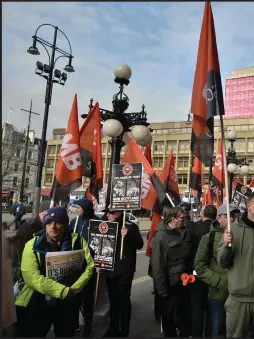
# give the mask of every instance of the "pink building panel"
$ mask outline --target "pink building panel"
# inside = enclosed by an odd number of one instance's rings
[[[245,77],[230,79],[226,79],[225,100],[225,118],[250,118],[254,117],[254,76]]]

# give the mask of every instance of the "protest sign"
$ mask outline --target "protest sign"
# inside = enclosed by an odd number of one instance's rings
[[[116,251],[118,228],[118,222],[108,222],[100,220],[90,220],[89,235],[89,239],[88,244],[90,248],[94,251],[94,263],[96,268],[113,271],[114,269]]]
[[[84,254],[83,250],[73,250],[75,251],[51,252],[47,252],[46,257],[46,276],[56,281],[69,287],[78,279],[81,273],[82,268],[84,261]]]
[[[248,197],[252,194],[252,190],[246,186],[240,183],[237,183],[233,198],[232,204],[237,206],[240,210],[244,210],[246,207],[246,201]]]
[[[111,191],[110,204],[112,210],[141,210],[141,196],[142,174],[142,163],[135,163],[133,164],[114,164],[112,171]]]

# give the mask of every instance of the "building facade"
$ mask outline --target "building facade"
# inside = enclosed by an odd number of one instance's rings
[[[225,115],[226,119],[239,118],[254,118],[254,67],[247,67],[233,71],[231,75],[226,78],[225,93]]]
[[[152,134],[153,140],[151,144],[153,165],[154,170],[158,170],[162,169],[168,156],[169,152],[173,149],[174,153],[176,170],[178,175],[179,187],[181,195],[188,190],[190,177],[191,157],[190,147],[191,129],[191,123],[182,121],[160,123],[152,123],[150,126],[153,130]],[[234,146],[236,150],[237,156],[241,158],[245,157],[250,166],[250,171],[248,176],[242,179],[245,184],[249,184],[254,175],[254,119],[249,118],[247,119],[225,119],[225,127],[226,131],[233,130],[237,133],[237,139]],[[49,195],[53,182],[56,164],[59,156],[63,137],[66,129],[55,129],[53,132],[53,139],[48,140],[47,147],[45,170],[44,173],[42,194]],[[102,142],[102,151],[104,174],[104,182],[107,183],[110,163],[110,146],[106,137]],[[215,133],[214,158],[217,150],[217,140],[221,137],[219,120],[215,119],[215,124],[214,131]],[[205,166],[204,171],[205,186],[208,182],[209,178],[209,168]],[[83,188],[88,185],[90,179],[84,179],[83,184]],[[123,157],[126,147],[124,146],[121,153],[121,158]],[[230,144],[227,140],[226,147],[229,148]]]
[[[26,131],[18,131],[12,124],[5,123],[2,128],[2,188],[4,191],[5,197],[18,198],[19,196],[21,185],[22,174],[24,162],[26,135]],[[29,134],[29,138],[27,156],[24,191],[24,201],[28,203],[33,200],[35,183],[38,165],[39,139],[35,138],[35,132],[31,130]]]

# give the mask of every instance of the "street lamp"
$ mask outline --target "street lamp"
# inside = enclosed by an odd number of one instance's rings
[[[37,174],[35,191],[33,216],[37,216],[39,208],[42,174],[44,163],[44,156],[46,149],[46,137],[48,118],[49,111],[49,107],[51,103],[53,84],[56,83],[64,86],[67,79],[67,74],[55,68],[56,61],[60,58],[64,57],[68,58],[68,63],[64,69],[67,72],[73,72],[75,71],[72,65],[72,60],[73,58],[71,45],[69,40],[65,33],[56,26],[49,24],[42,24],[36,29],[35,33],[32,37],[33,40],[32,45],[27,51],[29,54],[36,55],[41,55],[37,47],[38,42],[46,50],[48,57],[48,64],[43,64],[39,61],[36,62],[36,68],[35,73],[47,80],[46,86],[45,103],[44,117],[43,122],[41,142],[39,156],[38,169]],[[44,26],[51,26],[54,30],[53,44],[39,37],[37,34],[39,29]],[[69,45],[69,52],[64,51],[56,46],[57,37],[58,31],[62,33],[66,39]],[[51,48],[51,57],[47,48]],[[55,57],[56,52],[60,54],[56,59]]]
[[[234,147],[234,143],[236,140],[236,135],[235,131],[228,131],[228,140],[229,140],[231,144],[228,150],[227,155],[227,159],[228,167],[227,167],[229,174],[230,181],[229,190],[229,195],[230,203],[232,200],[232,188],[233,184],[234,174],[239,170],[240,175],[245,176],[249,173],[249,165],[246,161],[246,157],[242,158],[237,158],[236,156],[236,152]]]
[[[114,72],[115,77],[114,82],[120,85],[119,92],[114,95],[112,103],[113,107],[112,111],[107,110],[100,108],[101,118],[103,125],[102,129],[103,135],[110,137],[109,144],[111,148],[110,170],[109,171],[107,195],[106,200],[106,206],[109,206],[110,201],[112,170],[113,164],[120,164],[120,159],[121,149],[125,144],[123,137],[126,132],[131,132],[132,137],[134,138],[139,145],[144,146],[151,143],[152,139],[151,131],[148,127],[150,123],[147,123],[147,114],[145,110],[145,105],[142,105],[142,109],[140,112],[128,113],[124,112],[129,108],[129,98],[124,92],[124,87],[129,84],[132,73],[130,66],[123,64],[117,66]],[[91,111],[93,105],[93,100],[91,98],[89,107]],[[82,114],[81,117],[85,119],[89,114]]]

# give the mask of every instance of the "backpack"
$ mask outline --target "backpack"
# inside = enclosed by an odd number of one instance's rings
[[[208,256],[209,264],[213,255],[214,244],[215,236],[215,231],[210,231],[209,234],[208,249]]]

